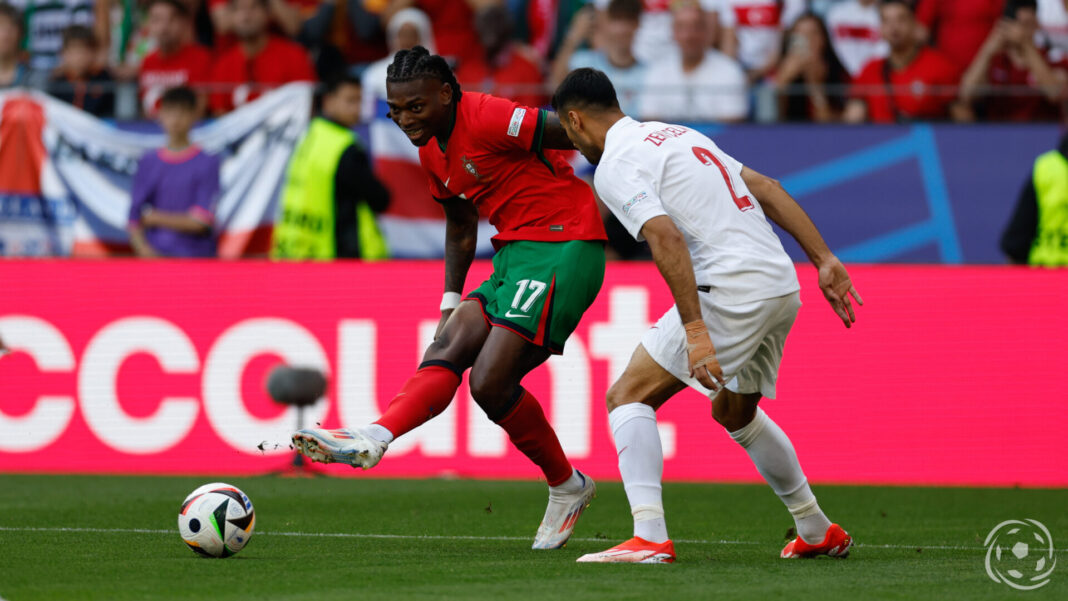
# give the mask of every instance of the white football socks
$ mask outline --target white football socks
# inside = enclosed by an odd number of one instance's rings
[[[663,453],[654,409],[642,403],[630,403],[616,408],[609,413],[609,420],[617,450],[620,472],[634,519],[634,536],[656,543],[662,543],[668,540],[668,536],[662,500]]]
[[[376,423],[373,423],[358,430],[365,435],[377,441],[388,444],[393,442],[395,436],[386,428]]]
[[[794,447],[785,432],[758,407],[753,421],[737,431],[730,432],[730,436],[746,450],[757,469],[776,494],[780,497],[794,518],[797,533],[806,543],[815,544],[822,542],[831,523],[819,507],[800,465]]]

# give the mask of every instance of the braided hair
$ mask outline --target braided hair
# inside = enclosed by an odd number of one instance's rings
[[[452,70],[442,56],[431,54],[425,47],[416,46],[409,50],[401,50],[396,53],[392,62],[387,68],[387,83],[399,83],[428,78],[436,79],[451,86],[454,100],[459,100],[461,94],[459,85]]]

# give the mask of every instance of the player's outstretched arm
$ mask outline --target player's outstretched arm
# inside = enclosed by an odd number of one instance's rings
[[[671,291],[687,334],[687,345],[691,375],[712,391],[724,385],[722,368],[715,356],[715,350],[703,320],[692,262],[686,242],[669,216],[661,215],[650,219],[642,225],[641,234],[648,242],[658,269]]]
[[[444,292],[462,294],[467,274],[474,257],[477,243],[478,223],[478,211],[470,200],[454,197],[442,203],[446,217],[445,268],[445,281]],[[454,309],[443,309],[441,318],[435,337],[439,334]]]
[[[760,204],[767,217],[784,229],[797,241],[819,271],[819,285],[826,299],[848,329],[855,320],[855,312],[850,300],[850,296],[863,306],[863,301],[853,285],[848,273],[836,256],[832,253],[813,222],[798,203],[788,194],[778,181],[763,175],[747,167],[743,167],[742,176],[747,186]]]

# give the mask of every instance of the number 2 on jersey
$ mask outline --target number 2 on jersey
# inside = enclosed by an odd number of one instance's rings
[[[524,279],[517,282],[519,286],[511,306],[512,309],[516,309],[524,313],[530,310],[535,302],[547,288],[546,283],[540,281],[528,279]],[[523,303],[523,296],[527,291],[529,287],[530,295]],[[522,301],[522,306],[519,305]]]
[[[720,160],[709,150],[705,148],[694,146],[692,149],[693,154],[704,164],[709,166],[714,165],[718,168],[728,188],[734,202],[740,211],[747,211],[752,209],[754,205],[751,198],[747,195],[738,196],[735,191],[730,175]]]

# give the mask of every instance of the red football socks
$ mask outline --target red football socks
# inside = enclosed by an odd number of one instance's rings
[[[497,423],[507,432],[512,443],[543,471],[549,486],[557,486],[567,481],[571,476],[573,469],[562,448],[555,432],[549,423],[538,401],[527,390],[522,390],[522,394],[516,406],[503,418]]]
[[[405,384],[400,391],[391,401],[383,416],[374,423],[385,427],[396,438],[416,428],[444,411],[451,402],[461,381],[460,375],[456,373],[454,367],[444,362],[425,362]]]

